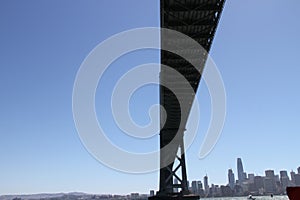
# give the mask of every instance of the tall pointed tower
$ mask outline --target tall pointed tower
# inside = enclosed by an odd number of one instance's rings
[[[246,178],[245,175],[242,162],[241,158],[237,158],[237,166],[238,176],[238,180],[239,184],[243,184],[242,183],[245,179]]]

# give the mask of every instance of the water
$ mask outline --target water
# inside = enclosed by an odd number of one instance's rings
[[[269,196],[254,196],[252,197],[256,199],[257,200],[288,200],[290,199],[286,196],[274,196],[273,198]],[[247,197],[222,197],[220,198],[200,198],[200,200],[247,200]]]

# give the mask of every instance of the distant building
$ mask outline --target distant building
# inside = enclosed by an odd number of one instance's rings
[[[251,174],[248,174],[248,180],[250,183],[254,183],[254,179],[255,175],[253,173],[249,173]]]
[[[298,186],[300,186],[300,174],[295,174],[294,177],[295,181],[295,185]]]
[[[300,174],[300,167],[298,167],[297,170],[298,174]]]
[[[285,170],[281,170],[280,173],[280,178],[287,177],[288,177],[288,172]]]
[[[295,185],[295,172],[292,171],[290,172],[292,185]]]
[[[229,169],[228,172],[228,183],[229,187],[233,190],[235,185],[235,179],[234,174],[232,169]]]
[[[228,186],[221,186],[221,190],[222,196],[226,197],[230,197],[233,196],[233,192],[231,188]]]
[[[290,184],[289,185],[290,180],[289,182],[289,177],[285,176],[286,177],[282,177],[281,180],[281,189],[283,194],[286,194],[286,189]]]
[[[198,188],[197,194],[201,196],[199,197],[204,197],[204,194],[203,185],[201,181],[197,181],[197,190]]]
[[[264,185],[265,191],[268,194],[277,192],[276,191],[276,179],[275,175],[274,170],[266,170],[265,173]]]
[[[273,194],[275,191],[275,187],[274,180],[272,178],[266,177],[264,179],[264,185],[265,193],[268,194]]]
[[[198,187],[199,190],[203,189],[203,185],[201,181],[197,181]]]
[[[236,184],[234,188],[234,191],[233,191],[235,195],[241,196],[242,194],[243,196],[243,189],[240,185]]]
[[[247,178],[247,173],[245,172],[243,172],[243,177],[245,181]]]
[[[178,179],[176,178],[174,178],[173,182],[174,184],[178,184]],[[174,188],[173,191],[173,192],[178,193],[178,191],[179,193],[178,188]]]
[[[131,199],[138,199],[139,197],[139,193],[131,193],[130,195]]]
[[[154,190],[150,190],[150,197],[155,195],[155,194]]]
[[[261,189],[262,191],[264,187],[263,177],[261,176],[255,176],[254,179],[254,183],[255,189],[258,193]]]
[[[275,176],[274,170],[266,170],[265,172],[265,176],[270,178],[274,178]]]
[[[279,175],[275,175],[274,178],[275,182],[276,182],[280,183],[280,179]]]
[[[274,176],[274,178],[276,182],[280,182],[280,179],[278,174]]]
[[[215,185],[213,184],[211,184],[210,192],[210,196],[213,197],[215,197],[216,193],[215,189]]]
[[[220,189],[219,185],[215,185],[215,197],[219,197],[222,196],[221,187]]]
[[[192,181],[192,186],[191,184],[192,190],[192,192],[193,194],[197,194],[198,192],[198,188],[197,181]]]
[[[246,178],[245,176],[245,172],[244,171],[242,162],[241,158],[237,158],[237,164],[238,180],[239,184],[242,184]]]
[[[209,193],[209,189],[208,180],[208,176],[206,176],[208,175],[204,176],[204,186],[205,194],[208,195]]]
[[[248,181],[244,181],[241,185],[244,195],[246,193],[248,193],[249,189],[249,182]]]
[[[252,182],[254,183],[249,183],[248,186],[248,192],[252,194],[258,194],[258,191],[255,186],[254,181]]]

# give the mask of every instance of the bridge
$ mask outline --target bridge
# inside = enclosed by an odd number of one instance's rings
[[[224,4],[226,0],[160,0],[160,10],[161,28],[167,28],[185,34],[199,43],[205,51],[199,51],[199,49],[195,49],[184,40],[180,40],[170,37],[162,31],[161,34],[161,44],[162,48],[171,43],[176,43],[177,50],[181,52],[181,55],[187,55],[192,60],[197,60],[198,65],[196,68],[189,62],[181,56],[173,52],[161,50],[161,64],[168,66],[180,73],[188,82],[193,91],[186,87],[184,82],[180,81],[173,73],[162,68],[160,74],[160,104],[164,107],[165,111],[160,114],[161,125],[160,138],[160,164],[161,166],[160,171],[159,190],[155,196],[149,197],[149,200],[166,199],[199,199],[199,196],[190,192],[188,188],[184,144],[184,136],[185,128],[194,98],[197,91],[203,69],[207,58],[207,54],[210,50]],[[179,94],[176,94],[168,88],[163,85],[167,83],[178,89]],[[174,144],[165,151],[161,150],[171,143]]]

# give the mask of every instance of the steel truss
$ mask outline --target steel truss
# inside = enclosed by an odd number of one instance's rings
[[[159,199],[197,199],[200,197],[193,194],[188,190],[184,143],[184,134],[185,128],[194,98],[194,95],[187,90],[182,83],[177,80],[173,75],[161,69],[160,78],[160,83],[167,82],[180,89],[180,97],[176,96],[173,92],[161,84],[160,89],[160,103],[164,108],[166,112],[166,117],[161,111],[161,120],[165,118],[165,124],[161,127],[160,136],[160,148],[162,149],[172,141],[176,142],[166,153],[161,151],[160,160],[161,165],[160,174],[160,186],[156,196],[148,198],[152,200]],[[194,39],[209,53],[223,7],[226,0],[160,0],[161,27],[178,31]],[[201,73],[206,62],[207,54],[202,54],[195,49],[191,49],[185,41],[178,41],[161,34],[161,45],[174,42],[180,45],[177,51],[181,51],[193,59],[200,60],[199,68],[195,69],[190,63],[181,57],[173,53],[167,51],[161,50],[161,63],[174,69],[185,77],[191,85],[195,95],[201,78]],[[184,98],[184,110],[180,107],[178,98]],[[165,166],[165,162],[172,160],[169,165]],[[174,184],[174,179],[178,179],[178,184]],[[180,161],[178,165],[174,164],[176,160]],[[181,170],[181,177],[176,173]],[[180,190],[179,193],[175,192],[177,188]]]

